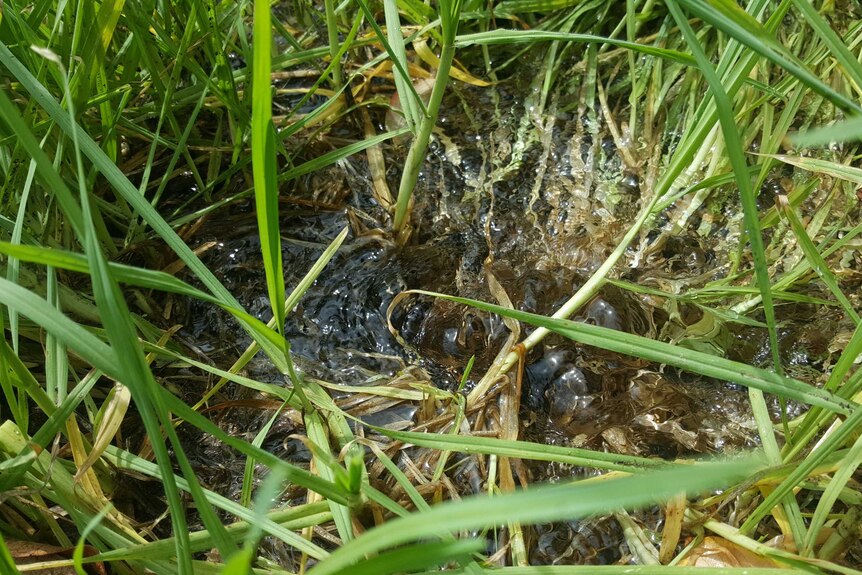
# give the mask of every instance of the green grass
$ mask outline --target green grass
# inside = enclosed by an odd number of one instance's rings
[[[858,530],[862,373],[855,362],[862,352],[858,294],[858,159],[862,26],[827,2],[750,0],[743,9],[730,0],[625,1],[506,0],[489,4],[477,0],[290,3],[288,8],[266,2],[10,2],[0,12],[0,271],[0,552],[3,572],[15,570],[9,540],[28,540],[76,550],[55,563],[75,569],[99,560],[115,573],[292,573],[333,574],[433,572],[553,575],[586,571],[580,566],[530,567],[521,526],[657,506],[684,492],[688,500],[683,532],[696,538],[685,550],[661,550],[669,565],[588,567],[590,573],[691,573],[675,563],[706,532],[734,542],[791,571],[858,573],[841,558],[841,530]],[[550,335],[746,388],[762,453],[724,460],[672,461],[531,442],[517,437],[517,393],[501,391],[500,378],[518,368],[516,350],[497,360],[468,393],[444,391],[403,372],[392,378],[335,384],[299,372],[284,332],[287,319],[348,238],[347,228],[285,286],[283,202],[303,179],[349,159],[366,157],[376,191],[399,182],[388,229],[367,231],[402,245],[425,224],[412,212],[415,194],[445,97],[467,72],[483,81],[493,103],[499,83],[526,58],[537,65],[525,107],[544,120],[562,106],[594,127],[604,121],[633,142],[619,153],[642,181],[639,211],[583,285],[550,317],[516,311],[491,287],[501,305],[420,291],[539,327],[520,343],[529,351]],[[253,198],[272,322],[251,315],[191,246],[196,223],[230,216],[230,208]],[[726,274],[703,283],[680,277],[660,288],[626,281],[621,265],[694,228],[696,212],[728,208],[738,239],[726,255]],[[713,328],[647,338],[569,320],[608,285],[675,306],[697,305]],[[151,293],[194,299],[230,314],[251,344],[226,366],[197,355],[145,309]],[[842,316],[847,326],[820,372],[803,376],[782,363],[780,308],[790,301]],[[237,501],[202,481],[182,439],[187,428],[231,449],[242,464]],[[438,413],[435,427],[401,431],[365,425],[335,397],[403,402]],[[269,411],[248,441],[224,430],[209,408],[225,389],[257,394]],[[127,473],[162,484],[164,523],[154,533],[113,498],[112,491]],[[606,473],[602,478],[512,489],[513,460],[577,466]],[[459,498],[423,491],[429,479],[441,486],[455,453],[482,460],[486,493]],[[716,334],[735,323],[768,333],[769,361],[753,366],[726,358]],[[313,462],[307,466],[282,461],[263,446],[280,419],[291,418]],[[543,137],[531,116],[518,106],[511,161],[493,168],[497,181],[519,172],[525,150]],[[189,400],[190,388],[168,385],[164,370],[176,368],[211,378],[208,389]],[[477,412],[494,405],[503,392],[501,420],[515,426],[469,434]],[[758,190],[777,172],[791,180],[775,206],[758,204]],[[400,458],[399,445],[413,445],[431,455],[428,478]],[[485,535],[508,528],[512,543],[503,559],[486,557]],[[259,381],[245,370],[259,354],[281,374],[282,382]],[[293,564],[275,566],[260,549],[265,536],[292,552]],[[398,94],[405,127],[384,128],[374,122],[391,106],[389,95]],[[639,525],[629,522],[631,547],[657,562]],[[416,92],[417,65],[435,75],[428,102]],[[793,549],[763,545],[762,537],[779,533],[797,542]],[[784,414],[773,422],[764,393],[780,397]],[[139,421],[147,441],[133,448],[126,434]],[[175,198],[181,177],[193,182],[193,193]],[[399,145],[408,149],[401,165],[386,155]],[[422,64],[421,41],[433,52],[436,64]],[[806,406],[794,419],[786,401]]]

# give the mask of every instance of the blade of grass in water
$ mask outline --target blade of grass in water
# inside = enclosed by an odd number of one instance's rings
[[[251,457],[247,457],[243,474],[242,485],[239,501],[242,506],[247,507],[251,504],[252,498],[252,491],[254,487],[255,479],[255,469],[256,463],[255,459]],[[254,447],[260,448],[268,435],[272,427],[281,415],[282,411],[288,404],[285,402],[280,406],[264,424],[254,438],[251,443]]]
[[[407,127],[381,134],[370,138],[366,138],[356,142],[329,152],[293,168],[285,171],[277,176],[280,182],[288,181],[318,170],[335,163],[335,162],[348,156],[362,151],[369,147],[399,136],[410,133]]]
[[[228,560],[223,571],[224,575],[247,575],[256,559],[257,547],[263,535],[261,524],[266,518],[267,512],[273,502],[277,500],[282,488],[284,481],[283,473],[276,471],[271,471],[264,479],[258,488],[254,504],[254,520],[245,534],[241,550]]]
[[[290,120],[297,111],[303,108],[308,101],[315,96],[320,85],[324,83],[340,64],[341,58],[352,46],[356,36],[364,22],[363,18],[357,18],[338,51],[333,55],[332,60],[322,74],[293,107],[289,114],[280,121],[281,126],[277,135],[278,139],[283,142],[293,134],[311,125],[319,118],[328,116],[331,109],[339,109],[344,107],[344,98],[341,93],[350,88],[339,81],[339,87],[331,97],[323,104],[317,106],[313,112],[306,114],[296,122],[290,123]]]
[[[768,156],[811,172],[825,174],[857,184],[862,185],[862,169],[854,166],[840,164],[832,161],[816,158],[811,158],[800,156],[793,156],[776,154]]]

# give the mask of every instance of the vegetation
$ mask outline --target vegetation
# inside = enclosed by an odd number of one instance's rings
[[[395,573],[440,570],[476,574],[615,572],[622,567],[531,566],[522,526],[659,505],[665,528],[653,539],[632,519],[626,536],[638,573],[691,572],[684,559],[708,532],[787,571],[857,573],[841,553],[858,538],[862,444],[859,295],[860,169],[856,167],[860,124],[862,14],[853,3],[751,0],[743,8],[728,0],[547,1],[333,2],[76,2],[8,0],[0,9],[0,170],[0,269],[0,387],[0,562],[3,573],[51,567],[124,573]],[[434,433],[364,426],[329,393],[332,385],[297,370],[284,323],[350,233],[339,234],[296,285],[285,286],[280,198],[298,180],[351,157],[365,156],[376,203],[390,213],[393,244],[411,239],[411,200],[446,91],[459,81],[493,92],[525,54],[541,63],[533,102],[539,115],[549,109],[556,84],[573,81],[563,68],[578,59],[575,111],[625,130],[621,152],[641,180],[639,210],[606,258],[551,318],[450,295],[434,294],[538,327],[467,391],[399,383],[405,372],[352,393],[432,405],[442,415]],[[518,437],[518,397],[497,385],[550,332],[573,341],[747,388],[760,449],[717,461],[673,461],[529,442]],[[619,271],[624,257],[684,233],[696,211],[724,195],[741,224],[727,272],[699,288],[673,293],[631,283]],[[714,325],[740,324],[767,331],[769,358],[760,365],[741,364],[715,352],[710,335],[691,328],[662,340],[568,320],[608,285],[640,295],[698,307]],[[253,197],[272,321],[248,312],[191,245],[196,229]],[[199,300],[229,313],[253,342],[229,367],[204,362],[148,305],[153,293]],[[780,304],[801,303],[840,317],[849,330],[836,336],[817,373],[791,374],[781,353]],[[438,480],[451,453],[484,455],[483,495],[443,502],[444,492],[421,491],[419,477],[382,448],[383,439],[432,451]],[[185,438],[207,436],[245,460],[239,501],[200,480]],[[251,440],[230,433],[213,418],[214,398],[229,385],[266,397],[271,416]],[[170,528],[132,515],[111,493],[128,477],[158,479]],[[514,489],[513,460],[576,465],[605,472],[601,477]],[[284,461],[262,447],[273,425],[287,412],[295,414],[311,464]],[[468,414],[494,403],[500,394],[504,427],[494,435],[461,433]],[[161,376],[168,367],[211,377],[214,383],[194,399]],[[395,198],[389,193],[387,143],[406,136],[410,144]],[[793,182],[771,206],[757,196],[769,177],[787,166]],[[25,565],[12,541],[61,547],[39,563]],[[284,386],[257,379],[243,370],[259,354],[283,376]],[[264,537],[291,549],[291,564],[278,565],[260,549]],[[767,405],[770,395],[805,407],[774,422]],[[509,542],[489,558],[485,539],[506,532]],[[396,104],[404,127],[373,121]],[[759,572],[763,564],[724,562],[725,572]],[[383,493],[374,482],[383,473],[397,489]],[[344,125],[361,126],[361,137],[344,138]],[[765,545],[765,533],[782,534],[783,544]],[[428,95],[416,87],[428,75],[434,78]]]

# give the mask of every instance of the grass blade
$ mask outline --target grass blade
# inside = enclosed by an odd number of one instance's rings
[[[668,0],[667,5],[684,36],[698,63],[700,69],[708,83],[716,106],[727,153],[735,175],[743,210],[743,216],[754,262],[754,273],[761,296],[768,332],[774,370],[780,374],[782,370],[777,328],[769,275],[769,267],[766,260],[755,195],[752,187],[747,164],[731,101],[718,75],[701,47],[698,39],[675,0]],[[762,390],[749,387],[749,397],[763,447],[770,464],[777,465],[782,462],[780,451]],[[805,528],[796,499],[788,499],[783,501],[785,511],[788,516],[794,539],[799,540],[805,535]],[[746,23],[748,15],[739,10],[739,20]]]
[[[840,108],[862,114],[862,109],[856,101],[836,91],[821,80],[784,49],[763,26],[731,0],[712,0],[705,2],[698,0],[680,0],[691,13],[717,28],[775,64],[787,70],[811,89],[828,99]]]
[[[486,544],[480,539],[469,539],[462,541],[446,541],[415,544],[384,553],[364,561],[360,564],[351,566],[337,572],[340,575],[388,575],[396,573],[412,572],[417,569],[427,568],[436,565],[442,565],[455,561],[461,564],[467,563],[470,559],[471,554],[481,552]]]
[[[857,95],[862,89],[862,68],[857,58],[824,18],[809,0],[792,0],[794,6],[802,13],[803,19],[814,31],[827,47],[831,56],[840,64],[839,69],[853,82]]]
[[[858,467],[862,464],[862,437],[856,439],[846,456],[842,458],[838,468],[822,494],[812,517],[806,539],[803,543],[801,554],[810,556],[813,552],[816,541],[842,491],[850,480]]]
[[[388,38],[388,54],[397,71],[393,76],[407,127],[415,133],[426,111],[424,103],[417,93],[410,77],[405,71],[409,69],[400,20],[398,6],[395,0],[384,0],[383,4]],[[360,0],[364,5],[364,0]]]
[[[493,497],[472,497],[435,506],[431,510],[392,520],[367,532],[352,542],[337,549],[327,560],[316,567],[317,575],[331,575],[349,568],[369,554],[413,540],[445,534],[464,529],[477,529],[513,521],[526,523],[543,522],[581,517],[615,508],[647,505],[682,492],[693,493],[720,486],[734,480],[739,480],[757,469],[759,463],[753,459],[740,461],[691,465],[635,476],[599,482],[577,482],[573,484],[535,487],[529,490]]]
[[[790,205],[785,196],[778,196],[778,202],[779,210],[783,217],[789,222],[795,236],[810,266],[827,286],[847,314],[858,327],[860,323],[860,317],[853,308],[852,304],[840,288],[836,278],[812,241],[798,216]]]
[[[410,133],[407,127],[388,132],[369,138],[365,138],[360,141],[337,149],[317,157],[294,168],[285,171],[278,176],[279,183],[295,179],[303,175],[319,170],[353,154],[363,151],[368,148],[393,138]]]
[[[690,66],[696,66],[694,58],[684,52],[618,39],[588,34],[567,33],[544,30],[494,30],[492,31],[475,33],[458,36],[455,41],[455,47],[460,48],[475,45],[506,45],[518,43],[530,43],[550,41],[575,42],[591,44],[607,44],[611,45]]]
[[[862,139],[862,116],[858,116],[846,120],[837,122],[833,125],[799,132],[790,137],[793,144],[800,146],[816,146],[827,145],[833,142],[839,142],[856,141]]]
[[[404,242],[409,235],[404,231],[409,218],[409,208],[412,194],[418,179],[418,175],[424,160],[433,127],[436,123],[441,103],[447,84],[455,53],[455,43],[463,0],[446,0],[439,3],[439,10],[441,22],[442,44],[438,67],[426,112],[415,135],[406,159],[399,186],[392,226],[394,234],[399,241]]]
[[[264,266],[270,303],[278,332],[283,334],[285,317],[284,306],[284,277],[282,260],[277,187],[275,135],[272,123],[271,66],[271,47],[272,41],[270,3],[265,0],[254,0],[254,38],[252,86],[254,90],[252,108],[252,160],[254,179],[256,211]]]
[[[832,393],[811,386],[803,382],[748,365],[692,350],[683,351],[677,346],[598,326],[523,312],[484,302],[421,290],[413,290],[412,292],[441,298],[519,320],[551,331],[578,342],[663,364],[670,365],[698,374],[724,381],[728,381],[813,405],[819,406],[834,412],[847,415],[859,409],[858,404],[841,398]]]
[[[118,382],[110,391],[96,417],[94,424],[94,433],[95,437],[90,451],[83,463],[79,467],[74,479],[78,480],[102,455],[119,430],[128,409],[131,400],[131,396],[127,387]]]
[[[637,473],[665,463],[659,460],[580,449],[554,445],[545,445],[520,441],[513,441],[487,437],[477,437],[466,435],[455,436],[391,430],[373,426],[369,426],[377,432],[390,438],[406,443],[433,449],[454,451],[464,453],[475,453],[530,460],[559,462],[568,465],[590,467],[611,471]]]
[[[422,117],[428,114],[427,108],[413,85],[406,63],[406,53],[402,56],[401,52],[404,52],[403,39],[400,35],[400,28],[397,24],[397,9],[394,16],[389,12],[389,3],[384,3],[385,16],[387,20],[387,27],[396,24],[389,34],[393,40],[401,46],[400,51],[396,46],[392,45],[384,32],[377,23],[371,10],[365,0],[357,0],[358,4],[366,17],[367,21],[374,31],[377,38],[384,47],[396,71],[395,77],[396,87],[403,106],[408,125],[406,131],[415,133],[416,127]]]
[[[862,169],[853,166],[843,165],[827,160],[797,156],[776,154],[767,156],[781,161],[814,173],[821,173],[857,184],[862,186]]]

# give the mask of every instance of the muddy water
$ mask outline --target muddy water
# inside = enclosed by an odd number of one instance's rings
[[[517,309],[549,314],[568,298],[608,255],[636,215],[647,184],[637,166],[627,166],[619,146],[628,146],[630,156],[648,152],[636,143],[615,139],[600,113],[568,105],[560,92],[542,104],[528,80],[504,82],[494,90],[455,86],[449,94],[416,191],[411,243],[398,249],[375,230],[388,228],[389,218],[375,200],[365,157],[357,156],[308,177],[284,191],[283,216],[285,283],[290,290],[343,227],[351,227],[349,239],[288,319],[287,334],[301,369],[309,376],[356,386],[410,370],[434,385],[452,390],[471,356],[477,358],[471,381],[476,382],[505,341],[508,332],[499,317],[427,298],[409,297],[386,317],[392,298],[407,289],[420,288],[494,301],[488,277],[498,280]],[[755,433],[743,389],[550,337],[528,357],[521,403],[521,439],[668,459],[753,445]],[[574,319],[651,337],[688,339],[691,346],[725,352],[742,361],[767,361],[765,338],[759,329],[728,326],[700,331],[691,328],[705,323],[703,310],[692,305],[670,306],[667,299],[607,286]],[[685,291],[722,277],[727,268],[726,228],[735,216],[716,217],[712,206],[709,221],[666,241],[659,249],[641,249],[656,237],[646,237],[626,254],[613,277],[657,289]],[[269,320],[269,307],[251,206],[234,206],[229,223],[210,223],[197,239],[216,244],[204,258],[253,315]],[[619,526],[611,517],[537,526],[529,533],[531,560],[536,564],[617,562],[628,557]],[[205,306],[194,304],[187,310],[184,335],[200,344],[215,360],[233,358],[248,343],[227,317]],[[820,318],[813,329],[785,331],[790,364],[814,371],[828,354],[828,343],[815,333],[840,318]],[[271,432],[266,448],[296,462],[308,461],[308,452],[290,435],[302,430],[287,420]],[[400,403],[374,412],[375,422],[410,428],[429,415],[418,407]],[[525,481],[558,480],[591,472],[559,465],[527,463]],[[384,146],[390,188],[396,189],[404,144],[391,141]],[[239,408],[230,426],[239,434],[253,434],[263,421],[256,410]],[[464,471],[474,461],[468,458],[452,475],[464,494],[480,490],[483,477]],[[218,472],[229,493],[238,491],[241,472],[226,462]],[[249,367],[252,376],[268,382],[281,378],[260,359]],[[788,305],[782,312],[789,322],[810,323],[810,310]],[[208,453],[201,459],[219,460],[221,455]],[[643,517],[649,529],[658,520]]]

